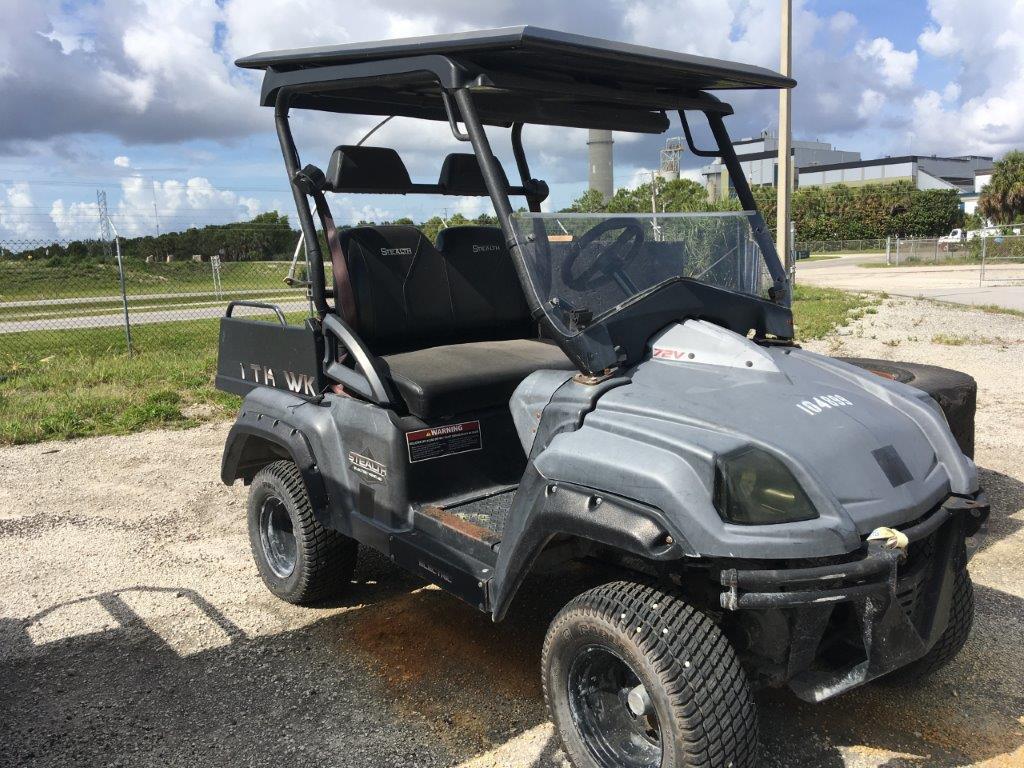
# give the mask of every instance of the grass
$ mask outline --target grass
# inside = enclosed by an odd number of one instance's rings
[[[935,344],[950,346],[962,346],[972,341],[971,337],[962,335],[948,334],[935,334],[930,341]]]
[[[134,356],[127,356],[122,329],[115,328],[55,333],[40,332],[12,334],[4,338],[4,353],[0,361],[0,444],[16,444],[77,437],[128,433],[155,427],[182,427],[196,424],[202,418],[231,413],[236,407],[239,399],[213,389],[218,331],[217,319],[137,327],[135,334],[138,350]],[[187,414],[202,410],[203,417]]]
[[[794,289],[793,300],[793,311],[797,339],[803,341],[822,338],[839,327],[868,314],[876,312],[877,298],[830,288],[797,285]]]
[[[0,302],[83,297],[120,297],[118,267],[112,262],[77,264],[73,267],[26,261],[0,261]],[[139,261],[125,260],[126,288],[130,298],[154,294],[192,292],[209,292],[213,290],[211,264],[186,261],[148,264]],[[221,266],[221,282],[225,292],[250,289],[281,290],[290,265],[290,261],[265,261],[261,262],[227,262]]]
[[[46,440],[129,433],[152,428],[181,428],[195,425],[201,421],[229,416],[238,408],[239,398],[216,390],[213,385],[217,353],[218,319],[135,326],[136,355],[127,356],[122,328],[102,328],[74,331],[5,334],[0,354],[0,444],[24,444]],[[828,288],[796,286],[793,306],[799,340],[817,339],[873,309],[876,300]]]

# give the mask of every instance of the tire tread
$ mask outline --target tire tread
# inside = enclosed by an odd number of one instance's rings
[[[600,586],[578,596],[563,609],[551,625],[542,650],[542,669],[547,670],[555,640],[566,623],[580,617],[588,617],[611,625],[632,641],[654,669],[666,691],[673,711],[687,768],[699,768],[717,766],[743,768],[756,765],[758,734],[756,711],[744,671],[730,644],[711,620],[676,596],[644,583],[619,580]],[[550,712],[554,713],[546,673],[543,677],[543,693]],[[572,754],[568,756],[576,768],[590,768],[576,762]]]

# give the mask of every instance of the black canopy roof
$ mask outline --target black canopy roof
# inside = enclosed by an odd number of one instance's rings
[[[731,108],[703,92],[709,90],[792,88],[794,81],[769,70],[753,66],[526,26],[482,31],[267,52],[241,58],[235,63],[240,67],[266,70],[261,103],[272,106],[281,87],[294,91],[290,101],[294,107],[358,114],[402,115],[442,120],[446,118],[440,90],[471,86],[482,122],[503,126],[518,122],[662,133],[669,126],[664,110],[695,108],[729,112]]]

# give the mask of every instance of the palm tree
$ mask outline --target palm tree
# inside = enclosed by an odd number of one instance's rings
[[[1008,153],[999,161],[995,162],[991,179],[981,192],[978,202],[978,209],[987,218],[996,223],[1005,224],[1013,223],[1024,216],[1024,152],[1016,150]]]

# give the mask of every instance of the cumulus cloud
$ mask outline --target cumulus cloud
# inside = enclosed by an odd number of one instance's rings
[[[914,98],[905,129],[908,143],[928,151],[941,152],[999,154],[1024,144],[1024,4],[1002,0],[978,0],[966,5],[955,0],[929,0],[932,21],[918,38],[918,43],[926,54],[942,59],[957,70],[957,77],[940,91],[926,90]]]
[[[171,229],[182,229],[207,223],[222,223],[247,220],[262,211],[258,199],[241,195],[231,190],[216,188],[206,177],[193,177],[184,182],[175,179],[155,180],[136,175],[121,179],[121,196],[111,213],[120,234],[128,236],[154,233],[159,226],[164,231]]]
[[[929,26],[918,36],[918,44],[923,51],[933,56],[944,57],[957,53],[960,49],[959,41],[956,36],[952,27],[948,26]]]
[[[886,102],[885,95],[875,90],[869,88],[863,91],[857,108],[857,112],[860,117],[866,120],[877,115]]]
[[[855,29],[858,23],[856,17],[851,13],[845,10],[841,10],[832,15],[828,21],[830,31],[839,35],[844,35]]]
[[[162,0],[109,0],[73,6],[74,29],[66,25],[72,15],[60,0],[8,0],[0,8],[0,96],[6,104],[19,104],[19,109],[6,109],[0,123],[0,141],[43,139],[77,133],[107,132],[127,142],[173,142],[191,138],[226,139],[243,135],[259,126],[253,84],[241,85],[214,42],[224,13],[215,2],[166,2]]]
[[[90,239],[98,237],[99,229],[99,217],[97,204],[78,201],[65,204],[63,199],[59,198],[52,203],[49,215],[58,237],[65,240]]]
[[[33,213],[34,209],[32,193],[28,183],[19,182],[7,185],[0,184],[0,238],[7,239],[22,239],[29,238],[38,234],[38,227]]]
[[[489,4],[459,0],[381,0],[361,13],[324,13],[320,0],[106,0],[70,5],[60,0],[8,0],[0,5],[0,98],[24,108],[0,111],[0,148],[47,147],[51,157],[94,134],[113,137],[118,148],[95,154],[95,165],[131,168],[132,146],[211,141],[203,147],[229,146],[249,136],[271,134],[270,112],[258,107],[259,74],[236,69],[234,59],[260,50],[340,43],[509,25],[528,19],[549,27],[773,67],[777,67],[778,7],[776,0],[610,0],[554,4],[547,0],[495,0]],[[823,136],[848,146],[844,139],[871,135],[867,154],[901,151],[999,152],[1024,140],[1024,5],[1010,0],[929,0],[929,19],[917,38],[917,49],[899,50],[890,38],[866,34],[857,6],[828,14],[807,0],[794,0],[794,72],[800,84],[794,96],[794,132],[799,136]],[[152,231],[154,197],[160,220],[168,226],[215,216],[234,218],[259,210],[257,200],[215,188],[206,170],[189,180],[131,181],[111,207],[128,231]],[[584,132],[530,126],[525,136],[534,171],[560,190],[586,179]],[[372,143],[399,146],[415,178],[434,181],[444,152],[464,151],[444,125],[395,120]],[[293,123],[304,161],[324,164],[333,145],[357,140],[374,123],[374,118],[297,115]],[[753,135],[775,123],[777,99],[774,93],[729,94],[738,112],[727,121],[733,136]],[[635,168],[655,166],[664,137],[632,137],[616,136],[616,162],[623,182]],[[61,205],[35,218],[65,232],[84,213],[72,196],[64,195]],[[922,87],[920,70],[942,58],[949,83]],[[506,131],[493,130],[490,137],[511,176],[515,175]],[[7,189],[0,198],[7,222],[14,213]],[[364,211],[350,206],[345,213],[358,218]],[[702,162],[686,155],[684,165]]]
[[[916,50],[910,51],[899,51],[887,37],[877,37],[871,40],[858,42],[855,53],[863,59],[874,63],[884,84],[893,88],[907,88],[912,85],[918,64],[918,55]]]

